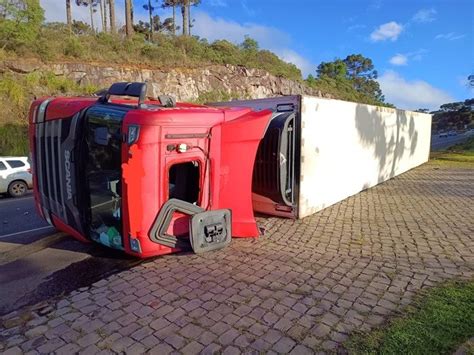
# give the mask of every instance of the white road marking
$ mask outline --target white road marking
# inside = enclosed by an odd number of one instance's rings
[[[44,226],[46,227],[42,227],[34,229],[18,232],[13,233],[5,235],[0,235],[0,239],[1,239],[5,238],[10,237],[21,234],[28,233],[32,232],[37,231],[48,229],[54,229],[54,227],[50,226]]]

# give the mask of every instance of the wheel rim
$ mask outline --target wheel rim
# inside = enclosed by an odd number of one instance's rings
[[[26,190],[24,184],[19,183],[15,183],[12,187],[12,191],[14,195],[19,195],[23,194]]]

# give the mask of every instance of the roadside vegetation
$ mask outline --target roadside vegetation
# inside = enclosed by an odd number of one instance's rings
[[[384,327],[367,333],[358,333],[351,337],[344,345],[345,349],[352,354],[448,354],[453,352],[474,334],[474,281],[468,282],[452,282],[432,289],[419,295],[413,306],[408,307],[404,312],[403,316],[396,318]]]
[[[474,128],[474,97],[465,101],[448,103],[441,105],[439,109],[430,113],[433,115],[432,126],[434,131],[445,131],[469,129]],[[429,110],[421,110],[425,112]]]
[[[431,159],[439,163],[449,164],[450,163],[469,163],[474,164],[474,137],[472,137],[464,142],[453,146],[444,151],[434,152],[431,153]]]
[[[75,82],[50,72],[33,72],[26,75],[3,74],[0,80],[0,104],[3,109],[0,112],[0,155],[27,155],[29,150],[27,137],[28,123],[28,111],[31,100],[37,97],[53,95],[66,95],[91,94],[98,89],[93,86],[80,86]]]

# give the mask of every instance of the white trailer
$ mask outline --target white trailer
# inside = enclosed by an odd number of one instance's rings
[[[216,106],[246,106],[257,110],[272,109],[275,113],[257,153],[253,179],[253,204],[256,211],[268,214],[296,218],[301,218],[310,215],[361,191],[376,185],[424,163],[429,159],[431,132],[431,115],[427,114],[337,100],[298,95],[273,98],[215,103],[210,104]]]

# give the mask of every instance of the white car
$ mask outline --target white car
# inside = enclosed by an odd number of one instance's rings
[[[0,157],[0,194],[7,193],[13,197],[21,197],[26,193],[28,189],[31,189],[33,184],[29,161],[27,157]]]

